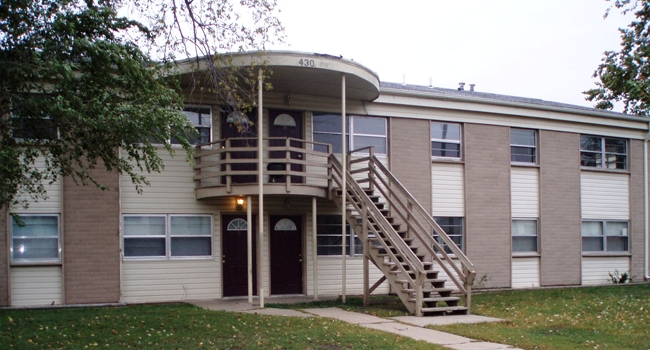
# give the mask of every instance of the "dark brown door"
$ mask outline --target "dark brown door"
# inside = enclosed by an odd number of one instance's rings
[[[247,235],[245,223],[246,219],[246,215],[222,215],[222,259],[223,281],[223,296],[243,296],[248,295]],[[252,264],[253,268],[253,287],[254,295],[257,295],[256,270],[256,232],[255,217],[253,216],[252,234],[253,248]]]
[[[269,122],[270,120],[269,133],[269,137],[279,137],[299,139],[303,140],[303,123],[302,112],[298,111],[276,110],[269,110]],[[275,163],[275,165],[282,165],[285,170],[288,165],[292,171],[304,172],[304,165],[298,164],[288,161]],[[283,151],[273,151],[268,155],[272,158],[278,158],[287,159],[287,152]],[[304,160],[304,153],[298,152],[289,152],[288,159],[300,160]],[[287,141],[285,140],[270,140],[270,146],[285,146]],[[289,142],[291,147],[304,148],[304,142],[294,140]],[[275,176],[270,178],[270,182],[286,182],[285,176]],[[301,183],[305,180],[303,176],[291,176],[291,183]],[[273,166],[270,164],[269,169]]]
[[[248,138],[244,140],[230,140],[230,147],[257,147],[257,133],[256,112],[252,112],[245,114],[245,118],[237,118],[238,122],[234,122],[229,117],[231,111],[223,111],[221,115],[221,139],[238,138]],[[254,160],[249,163],[230,163],[231,171],[251,171],[253,172],[257,170],[257,164]],[[230,158],[234,160],[239,159],[248,159],[255,160],[257,151],[239,151],[230,153]],[[231,178],[232,183],[257,183],[257,175],[233,175]],[[222,176],[222,184],[226,184],[226,177]],[[224,164],[221,171],[226,171],[228,167]],[[251,123],[245,122],[246,117]]]
[[[275,295],[296,294],[303,294],[303,267],[302,244],[302,220],[301,216],[270,216],[270,225],[271,229],[270,240],[270,250],[271,294]],[[277,227],[279,222],[281,227]]]

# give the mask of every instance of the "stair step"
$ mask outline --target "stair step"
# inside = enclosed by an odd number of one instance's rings
[[[463,306],[448,306],[444,307],[422,308],[422,311],[425,316],[430,315],[442,313],[453,313],[461,311],[465,313],[467,312],[467,307]]]
[[[455,301],[459,301],[462,299],[459,297],[430,297],[428,298],[423,298],[422,301],[425,302],[439,302],[443,301],[446,302],[451,301],[451,302]],[[407,300],[410,302],[415,302],[417,298],[412,297]]]
[[[442,279],[425,279],[425,282],[436,283],[446,283],[446,280]],[[396,282],[399,283],[408,283],[409,281],[405,279],[397,279]]]
[[[449,288],[423,288],[422,291],[424,293],[448,293],[453,292],[453,289]],[[415,293],[415,289],[409,288],[407,289],[402,289],[401,292],[408,293]]]

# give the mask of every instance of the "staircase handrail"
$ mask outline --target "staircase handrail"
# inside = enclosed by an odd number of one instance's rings
[[[442,229],[439,225],[414,197],[388,169],[373,155],[371,160],[374,164],[397,188],[410,202],[410,203],[414,208],[427,222],[433,228],[435,232],[445,243],[455,255],[465,269],[472,275],[476,274],[473,264],[471,262]],[[433,251],[431,252],[434,254],[432,247],[436,243],[432,235],[428,234],[422,237],[430,242],[432,244],[426,246]],[[452,263],[444,249],[440,249],[440,253],[447,259],[449,259],[451,265],[456,265]],[[466,278],[470,278],[470,276],[466,276]]]
[[[373,203],[363,189],[358,185],[353,177],[346,170],[346,180],[351,188],[365,204],[369,214],[371,214],[375,222],[380,226],[392,245],[410,265],[414,271],[406,271],[401,264],[396,264],[405,274],[407,279],[415,286],[420,284],[426,272],[423,263],[401,238],[395,239],[396,233],[394,229]],[[331,159],[332,167],[337,175],[341,176],[342,169],[341,163],[332,154]],[[390,249],[386,244],[380,234],[376,235],[383,247],[394,260],[398,261]],[[346,198],[350,196],[350,202],[360,214],[363,209],[354,202],[352,196],[346,194]],[[408,273],[416,273],[416,280],[413,280]],[[335,176],[333,181],[338,182]]]

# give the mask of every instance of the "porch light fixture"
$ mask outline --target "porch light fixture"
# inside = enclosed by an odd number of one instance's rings
[[[243,198],[237,198],[236,201],[236,209],[239,211],[243,210],[244,202],[245,202]]]

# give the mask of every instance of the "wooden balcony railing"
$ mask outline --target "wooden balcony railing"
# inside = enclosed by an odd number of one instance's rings
[[[329,158],[332,147],[328,144],[291,138],[275,137],[265,137],[263,141],[263,184],[284,185],[287,193],[291,192],[293,186],[309,186],[327,189],[331,188],[331,162]],[[231,194],[233,186],[258,184],[259,147],[257,138],[228,138],[197,146],[194,154],[195,188],[200,189],[220,187],[225,189],[225,195]]]

